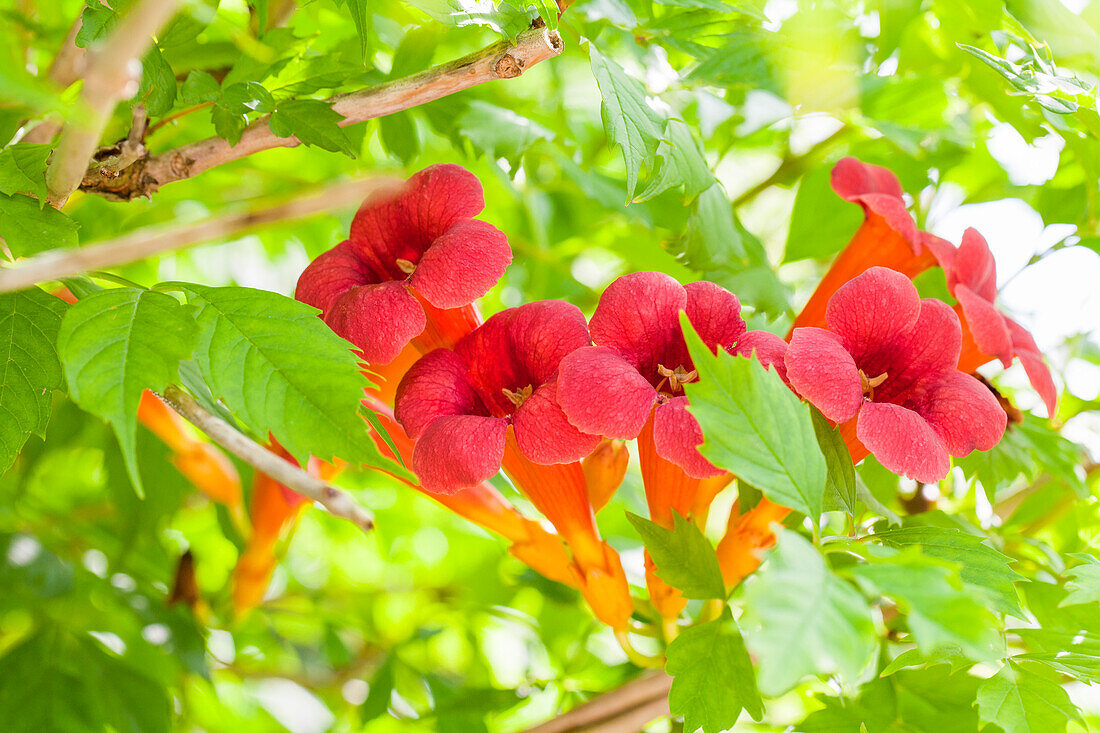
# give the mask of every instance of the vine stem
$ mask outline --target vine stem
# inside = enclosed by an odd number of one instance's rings
[[[63,129],[46,176],[49,203],[59,209],[81,184],[102,135],[118,102],[136,92],[136,70],[140,68],[140,58],[153,42],[153,37],[174,15],[179,0],[139,0],[122,19],[103,45],[88,55],[88,64],[81,93],[84,113],[69,122]]]
[[[489,81],[518,77],[535,64],[560,54],[565,46],[558,33],[544,28],[533,28],[520,34],[515,43],[499,42],[459,59],[435,66],[422,72],[347,94],[338,95],[327,100],[343,118],[338,124],[345,126],[412,108]],[[278,137],[269,126],[270,115],[264,115],[245,127],[238,144],[232,145],[219,136],[191,143],[138,161],[124,168],[115,169],[108,167],[90,171],[80,189],[118,200],[127,200],[150,195],[164,185],[189,178],[217,166],[263,151],[281,147],[294,147],[301,144],[297,137]]]
[[[357,206],[369,196],[381,195],[390,190],[396,191],[401,182],[394,178],[378,176],[359,181],[344,182],[314,191],[306,195],[265,208],[211,218],[200,222],[153,227],[136,230],[119,237],[72,250],[56,249],[39,254],[9,268],[0,268],[0,293],[20,290],[40,283],[74,276],[88,271],[109,268],[133,262],[153,255],[207,241],[228,237],[272,223],[302,218],[346,207]]]
[[[598,696],[566,713],[530,729],[525,733],[568,733],[582,730],[586,733],[635,733],[654,720],[669,715],[668,696],[673,679],[662,671],[654,671],[645,674],[617,688]]]
[[[364,531],[370,531],[375,526],[371,514],[361,506],[347,493],[310,475],[294,464],[273,453],[238,431],[220,418],[205,410],[185,391],[174,385],[169,385],[160,395],[167,404],[226,450],[287,487],[321,505],[332,515],[350,521]]]

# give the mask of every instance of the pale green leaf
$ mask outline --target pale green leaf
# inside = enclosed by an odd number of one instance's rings
[[[1066,606],[1100,602],[1100,561],[1089,555],[1077,553],[1073,556],[1086,562],[1065,572],[1074,579],[1066,583],[1066,587],[1070,592],[1059,606]]]
[[[842,509],[850,514],[855,515],[858,502],[855,473],[850,453],[839,432],[816,408],[811,408],[814,429],[818,444],[825,459],[827,468],[827,476],[825,510]]]
[[[661,141],[656,150],[656,157],[660,161],[656,172],[643,192],[636,197],[634,201],[646,201],[671,188],[682,186],[685,199],[690,201],[715,184],[716,180],[707,163],[703,149],[690,128],[683,120],[670,119],[667,124]]]
[[[1009,661],[998,673],[981,684],[977,693],[977,705],[981,723],[998,725],[1005,733],[1055,733],[1066,730],[1070,720],[1083,723],[1080,714],[1066,692],[1054,679],[1040,673],[1041,668],[1034,663]]]
[[[22,195],[6,196],[0,194],[0,236],[15,257],[23,257],[50,249],[76,246],[78,239],[77,234],[78,224],[68,216],[52,207],[41,207],[35,199]]]

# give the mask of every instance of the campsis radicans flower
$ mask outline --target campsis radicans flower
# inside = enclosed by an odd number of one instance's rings
[[[365,361],[373,365],[391,363],[410,341],[417,341],[421,352],[453,344],[480,321],[470,304],[495,284],[511,261],[511,251],[504,234],[488,223],[472,218],[484,210],[484,194],[477,178],[458,165],[438,163],[412,176],[397,195],[388,190],[369,197],[353,219],[349,239],[316,258],[301,274],[294,297],[321,310],[324,320],[335,332],[358,347]]]
[[[997,292],[995,261],[984,237],[973,228],[968,228],[963,235],[961,244],[957,249],[944,240],[928,235],[927,242],[945,272],[948,290],[958,300],[954,310],[962,322],[963,336],[958,369],[968,374],[996,357],[1007,368],[1015,358],[1020,358],[1032,386],[1042,399],[1050,417],[1055,414],[1057,391],[1049,370],[1030,332],[1014,320],[1004,315],[995,304]]]
[[[606,288],[588,326],[595,345],[576,350],[561,360],[557,398],[570,423],[581,431],[621,439],[637,438],[641,470],[652,520],[671,530],[674,512],[687,516],[704,517],[711,499],[731,478],[704,458],[696,449],[703,441],[702,429],[689,411],[683,385],[698,379],[681,329],[680,314],[684,313],[709,348],[746,356],[754,353],[763,363],[783,371],[782,355],[787,345],[778,337],[765,332],[747,331],[736,296],[713,283],[702,281],[683,286],[670,277],[656,272],[639,272],[620,277]],[[677,616],[685,601],[654,574],[652,560],[647,557],[647,582],[655,606],[665,618]],[[703,493],[707,501],[697,501]]]
[[[572,552],[577,584],[599,618],[615,628],[624,628],[633,608],[618,555],[599,538],[584,471],[578,460],[596,450],[602,437],[581,432],[569,423],[558,404],[558,365],[567,354],[590,343],[586,321],[577,307],[561,301],[540,301],[499,312],[455,345],[454,350],[436,349],[412,366],[398,387],[394,416],[415,442],[411,465],[426,492],[451,494],[483,482],[502,469],[557,530]]]
[[[839,288],[829,300],[825,314],[826,328],[806,327],[795,329],[785,356],[786,372],[790,385],[834,423],[854,423],[854,437],[888,469],[926,484],[938,481],[949,472],[949,455],[965,456],[975,449],[989,450],[1004,434],[1007,418],[991,391],[974,377],[957,369],[962,337],[960,321],[950,307],[936,299],[921,299],[909,279],[895,270],[875,266]]]
[[[865,219],[848,245],[837,257],[795,320],[792,329],[805,326],[823,326],[827,302],[839,287],[873,266],[887,267],[912,278],[936,264],[936,260],[926,247],[914,221],[907,211],[900,182],[888,169],[848,157],[841,160],[834,166],[831,176],[831,187],[845,201],[858,204],[864,209]]]

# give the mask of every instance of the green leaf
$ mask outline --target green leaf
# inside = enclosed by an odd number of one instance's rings
[[[680,590],[686,599],[720,599],[726,597],[726,591],[715,551],[710,542],[694,524],[673,511],[674,529],[670,530],[628,511],[627,518],[641,536],[646,548],[656,565],[658,577],[669,585]]]
[[[683,120],[670,119],[667,124],[661,141],[656,150],[656,156],[660,161],[657,171],[643,192],[636,197],[634,201],[646,201],[671,188],[682,185],[685,199],[690,202],[717,182],[707,163],[704,151],[691,129]]]
[[[793,207],[783,261],[790,262],[809,258],[822,260],[830,258],[841,250],[855,234],[863,219],[862,209],[844,201],[832,191],[829,183],[831,172],[828,167],[822,166],[811,171],[804,176],[799,184]]]
[[[1072,576],[1073,580],[1067,582],[1066,587],[1070,592],[1059,605],[1064,606],[1100,602],[1100,561],[1089,555],[1074,553],[1074,557],[1084,560],[1083,564],[1068,570],[1066,574]]]
[[[996,610],[1024,618],[1014,583],[1024,578],[1009,567],[1012,559],[983,543],[983,537],[964,533],[960,530],[935,527],[912,527],[902,529],[888,530],[871,535],[870,539],[895,547],[919,545],[923,554],[961,564],[960,576],[963,582],[987,594]]]
[[[475,25],[487,26],[501,35],[510,42],[514,43],[519,34],[530,27],[532,15],[527,9],[530,4],[521,0],[499,0],[489,3],[482,0],[413,0],[410,4],[419,8],[438,21],[448,25],[460,27]]]
[[[371,20],[371,16],[368,12],[368,0],[344,0],[344,3],[348,10],[353,20],[360,43],[360,50],[365,64],[368,58],[367,54],[368,36]]]
[[[264,440],[270,432],[302,465],[312,455],[328,460],[335,456],[349,461],[396,467],[380,455],[358,410],[364,389],[370,385],[348,343],[334,334],[317,316],[314,308],[276,293],[240,287],[208,287],[191,284],[179,284],[190,293],[189,300],[196,307],[199,332],[196,361],[214,396],[224,400],[235,416]]]
[[[254,81],[232,83],[223,89],[212,110],[212,120],[217,134],[227,140],[233,146],[239,142],[243,129],[248,123],[248,113],[253,112],[272,112],[275,108],[275,101],[265,87]]]
[[[107,419],[117,436],[131,480],[139,496],[144,494],[136,460],[136,415],[142,392],[147,389],[159,391],[179,379],[179,362],[190,357],[195,345],[195,325],[186,309],[172,297],[158,292],[129,287],[101,291],[83,298],[70,308],[62,321],[58,339],[58,349],[73,399],[84,409]]]
[[[106,38],[114,28],[119,19],[118,13],[97,0],[89,0],[81,15],[81,26],[75,38],[75,45],[82,48],[87,48],[91,45]]]
[[[539,16],[550,30],[558,30],[558,8],[557,3],[552,0],[532,0],[532,3],[538,12]]]
[[[28,143],[19,143],[0,150],[0,193],[11,195],[24,193],[36,195],[40,208],[45,202],[47,190],[45,179],[46,164],[52,150],[51,146]]]
[[[334,152],[342,152],[352,158],[356,157],[357,151],[347,133],[337,124],[344,118],[326,102],[320,100],[292,99],[280,103],[272,114],[269,123],[272,132],[281,137],[297,137],[304,145],[315,146]]]
[[[1022,628],[1010,630],[1020,637],[1026,646],[1034,651],[1014,657],[1018,659],[1028,659],[1042,663],[1064,674],[1070,675],[1084,682],[1093,684],[1100,683],[1100,635],[1075,628],[1073,631],[1060,631],[1044,628]]]
[[[159,47],[155,43],[142,59],[142,76],[141,85],[135,100],[144,102],[149,115],[154,117],[163,115],[173,107],[177,94],[177,84],[174,72],[164,57]]]
[[[187,76],[180,88],[180,101],[187,105],[197,105],[217,100],[221,94],[221,89],[216,79],[207,72],[193,70]]]
[[[822,511],[827,475],[826,461],[818,445],[808,405],[797,398],[774,371],[765,369],[756,359],[732,356],[721,349],[716,357],[696,334],[685,315],[681,317],[683,331],[700,381],[685,385],[691,403],[690,410],[702,427],[705,438],[700,450],[710,461],[742,478],[760,490],[771,500],[816,518]]]
[[[838,673],[852,683],[874,659],[878,644],[869,606],[857,590],[833,573],[818,550],[796,533],[782,530],[778,535],[776,548],[769,553],[763,566],[745,585],[743,627],[748,647],[758,661],[760,690],[767,696],[777,696],[792,688],[806,675]]]
[[[640,81],[628,75],[622,67],[614,61],[603,56],[593,44],[589,43],[591,68],[602,97],[601,109],[605,131],[611,143],[621,146],[626,168],[628,198],[633,198],[641,166],[652,167],[654,156],[664,129],[664,118],[646,103],[646,90]]]
[[[858,501],[854,466],[851,459],[851,455],[838,430],[815,408],[811,408],[811,415],[818,444],[825,459],[827,471],[825,510],[836,508],[842,509],[852,515],[856,513]]]
[[[524,153],[540,140],[553,140],[553,132],[541,125],[508,109],[503,108],[475,99],[468,106],[456,123],[460,131],[480,150],[495,159],[503,156],[514,168]]]
[[[1065,730],[1070,719],[1084,724],[1080,714],[1066,692],[1056,681],[1041,673],[1042,668],[1033,663],[1026,662],[1018,663],[1010,660],[998,673],[981,684],[977,693],[977,705],[981,724],[996,724],[1006,733],[1054,733]]]
[[[51,392],[62,388],[62,370],[55,347],[58,331],[67,304],[37,288],[0,295],[0,475],[10,467],[31,433],[44,431],[48,421],[51,407]]]
[[[755,680],[752,664],[739,629],[727,609],[721,618],[685,629],[668,647],[666,670],[674,679],[669,694],[669,708],[673,714],[684,716],[685,730],[718,733],[733,727],[744,708],[754,720],[762,720],[764,709]]]
[[[75,246],[78,241],[77,232],[78,224],[66,215],[52,207],[40,207],[39,201],[24,195],[0,196],[0,234],[14,257],[23,257],[51,249]]]

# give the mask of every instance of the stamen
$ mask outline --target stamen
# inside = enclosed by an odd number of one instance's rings
[[[657,368],[658,374],[664,377],[656,388],[659,393],[662,387],[667,383],[672,393],[683,391],[682,385],[688,383],[695,381],[698,377],[697,370],[688,371],[681,364],[674,369],[670,369],[658,363]]]
[[[513,391],[506,388],[502,388],[502,393],[518,408],[533,394],[533,385],[527,385],[526,387]]]
[[[415,264],[408,260],[399,258],[394,262],[401,271],[407,274],[412,274],[415,269]]]
[[[862,392],[866,398],[873,401],[874,389],[884,383],[888,377],[888,373],[885,372],[873,378],[869,378],[862,370],[858,370],[861,382]]]

